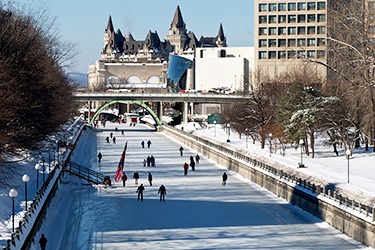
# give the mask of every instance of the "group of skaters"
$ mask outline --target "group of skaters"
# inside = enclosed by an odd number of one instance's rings
[[[200,158],[201,157],[197,154],[195,157],[195,161],[194,158],[194,156],[190,156],[190,163],[185,162],[183,166],[184,171],[184,175],[187,175],[188,174],[189,166],[190,166],[192,171],[195,171],[195,168],[196,164],[199,164]],[[183,151],[181,151],[182,146],[180,149],[180,153],[181,152]],[[181,153],[181,157],[182,155],[182,153]]]
[[[150,148],[152,143],[149,139],[147,142],[147,147]],[[141,143],[142,148],[145,148],[145,143],[143,140]]]
[[[116,144],[116,138],[113,134],[112,132],[111,132],[109,137],[106,137],[106,142],[109,143],[110,143],[110,139],[112,139],[113,144]]]
[[[155,158],[152,154],[151,156],[149,156],[145,159],[143,161],[143,166],[146,167],[146,166],[149,167],[154,167],[156,166],[155,162]]]

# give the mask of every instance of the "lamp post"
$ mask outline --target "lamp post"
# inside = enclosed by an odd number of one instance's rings
[[[27,188],[27,184],[30,179],[30,177],[26,174],[25,173],[22,177],[22,180],[25,184],[25,210],[27,210],[27,193],[28,195]]]
[[[12,199],[12,233],[14,233],[14,197],[15,199],[18,195],[18,193],[15,189],[11,189],[9,192],[9,195]]]
[[[45,161],[43,156],[42,158],[42,164],[43,178],[43,185],[45,181]]]
[[[299,167],[304,167],[303,160],[303,152],[304,140],[302,139],[300,139],[299,142],[301,150],[301,161],[299,165]]]
[[[348,148],[345,152],[347,157],[347,174],[348,184],[349,182],[349,164],[351,152],[352,151]]]
[[[271,158],[272,148],[272,138],[273,134],[271,133],[269,133],[269,137],[270,149],[270,156]]]
[[[39,171],[41,168],[40,164],[38,162],[35,166],[36,174],[36,178],[37,176],[36,181],[37,179],[36,184],[36,190],[38,191],[39,186],[38,182],[39,184]]]
[[[216,138],[216,120],[213,121],[213,122],[215,126],[215,131],[214,135]]]
[[[227,142],[230,142],[230,125],[228,122],[227,127],[228,133],[228,137]]]
[[[246,138],[246,148],[248,148],[248,128],[245,128]]]

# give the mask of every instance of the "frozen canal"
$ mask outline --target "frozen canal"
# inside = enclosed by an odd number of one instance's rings
[[[47,212],[46,218],[36,237],[36,241],[43,232],[48,240],[47,249],[170,249],[322,249],[356,249],[365,247],[330,227],[326,224],[278,198],[269,192],[249,182],[232,172],[228,172],[229,178],[226,186],[221,186],[221,177],[225,169],[202,156],[195,172],[189,170],[187,177],[183,173],[183,162],[189,163],[189,157],[196,154],[185,146],[183,158],[179,153],[180,145],[163,134],[153,132],[144,125],[133,127],[108,124],[105,131],[96,134],[87,130],[77,146],[72,160],[82,165],[89,166],[113,178],[125,143],[129,142],[124,169],[129,178],[124,188],[121,181],[106,189],[92,186],[80,181],[74,176],[65,176],[53,201]],[[136,197],[136,187],[131,175],[137,170],[140,174],[140,182],[145,185],[144,202],[138,201]],[[157,190],[162,183],[167,187],[166,202],[160,202]],[[152,154],[156,160],[156,167],[143,167],[143,159]],[[116,144],[106,142],[105,138],[111,133],[116,137]],[[151,148],[142,148],[140,143],[150,139],[152,143]],[[147,180],[148,171],[152,173],[154,181],[151,188]],[[97,154],[99,150],[103,155],[102,164],[97,163]],[[119,132],[114,131],[115,126],[119,128]],[[123,136],[121,129],[126,129]]]

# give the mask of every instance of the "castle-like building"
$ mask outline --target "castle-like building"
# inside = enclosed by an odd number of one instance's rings
[[[101,55],[101,59],[94,64],[89,66],[88,79],[88,85],[89,89],[96,90],[100,89],[123,88],[132,89],[132,91],[142,90],[146,88],[150,91],[152,89],[160,91],[167,90],[167,86],[168,78],[167,74],[168,68],[168,63],[170,55],[180,55],[192,59],[196,48],[211,47],[225,47],[227,46],[222,24],[219,25],[219,30],[217,36],[213,37],[207,37],[201,36],[199,40],[192,31],[188,31],[185,23],[182,17],[181,11],[179,6],[177,6],[169,31],[164,40],[161,40],[157,32],[148,31],[145,40],[135,40],[131,33],[124,36],[119,28],[116,32],[110,15],[107,26],[104,32],[104,46]]]

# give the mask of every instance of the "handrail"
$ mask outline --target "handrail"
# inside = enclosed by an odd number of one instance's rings
[[[83,178],[92,183],[97,184],[102,183],[104,182],[104,178],[105,176],[101,173],[95,171],[89,168],[83,166],[74,162],[72,162],[70,161],[67,169],[68,173],[75,175],[81,178]]]

